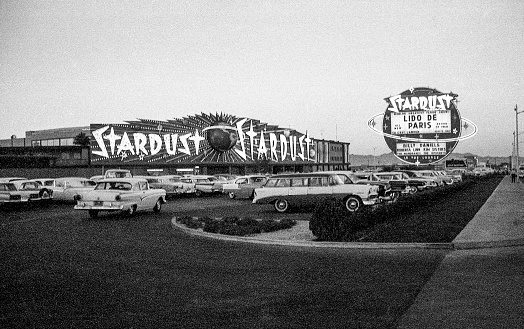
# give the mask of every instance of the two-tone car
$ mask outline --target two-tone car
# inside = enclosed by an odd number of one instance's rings
[[[348,211],[353,212],[357,211],[364,206],[369,206],[374,205],[380,202],[378,195],[378,187],[373,185],[351,184],[345,184],[339,175],[330,173],[316,172],[318,173],[286,174],[271,176],[263,186],[263,187],[255,189],[253,203],[258,204],[273,204],[274,208],[277,212],[283,213],[289,210],[291,206],[313,205],[320,201],[332,198],[336,198],[342,201]]]
[[[51,201],[53,198],[53,190],[49,188],[44,186],[38,182],[30,180],[13,180],[11,183],[15,185],[16,188],[20,193],[22,195],[22,199],[26,199],[31,202],[38,201]]]
[[[90,179],[83,177],[62,177],[60,178],[38,178],[32,180],[41,184],[45,187],[53,191],[53,198],[55,201],[66,202],[76,202],[76,197],[77,195],[87,191],[93,190],[97,183]]]
[[[390,186],[391,192],[390,191],[391,201],[396,201],[402,194],[409,193],[409,187],[406,180],[398,180],[393,174],[374,172],[358,172],[354,174],[359,180],[361,182],[366,182],[371,184],[382,183],[386,183]]]
[[[394,196],[391,192],[391,186],[388,182],[378,181],[371,181],[366,178],[369,177],[365,175],[366,179],[361,179],[352,171],[340,170],[335,171],[323,171],[321,172],[338,174],[341,177],[345,184],[356,184],[373,185],[378,187],[379,199],[384,202],[390,201],[394,201]]]
[[[100,212],[122,212],[132,216],[135,212],[143,210],[152,210],[155,212],[159,212],[166,201],[166,191],[162,189],[151,189],[146,179],[140,178],[113,178],[111,179],[104,179],[98,182],[95,188],[91,191],[86,192],[77,196],[77,204],[73,209],[87,211],[92,218],[96,218]]]
[[[181,176],[173,175],[167,176],[133,176],[136,178],[142,178],[147,180],[149,184],[150,188],[165,189],[167,197],[172,197],[177,195],[181,193],[182,185],[180,181]]]
[[[249,198],[253,199],[255,189],[260,187],[264,185],[268,178],[264,175],[247,175],[236,178],[233,183],[224,184],[222,188],[223,193],[227,194],[231,199],[238,198],[243,198],[247,199]]]

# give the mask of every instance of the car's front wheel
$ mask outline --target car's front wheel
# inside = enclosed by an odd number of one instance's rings
[[[160,212],[162,207],[162,203],[161,199],[158,199],[155,204],[154,208],[153,209],[154,212]]]
[[[230,199],[234,199],[236,196],[234,192],[229,192],[228,195]]]
[[[136,210],[136,205],[132,205],[126,212],[127,215],[129,216],[133,216],[135,214]]]
[[[345,201],[345,206],[347,210],[351,212],[355,212],[359,210],[362,204],[359,198],[354,196],[349,196]]]
[[[274,206],[275,210],[280,213],[282,213],[286,212],[289,208],[289,204],[287,200],[283,199],[279,199],[275,201]]]

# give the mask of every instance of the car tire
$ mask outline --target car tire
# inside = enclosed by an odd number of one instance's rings
[[[195,191],[195,196],[200,197],[202,196],[202,191],[198,190]]]
[[[274,202],[274,207],[276,211],[280,213],[284,213],[288,211],[289,207],[289,204],[287,200],[283,199],[279,199]]]
[[[99,214],[98,210],[90,210],[88,211],[90,218],[94,218],[93,219],[98,217],[98,212]]]
[[[129,216],[133,216],[135,214],[136,210],[136,205],[132,205],[126,212],[127,215]]]
[[[236,197],[235,193],[233,192],[229,192],[228,195],[230,199],[235,199]]]
[[[162,208],[162,200],[160,199],[158,199],[155,204],[154,208],[153,209],[154,212],[160,212]]]
[[[355,212],[359,210],[361,208],[362,204],[361,200],[357,197],[353,196],[349,196],[345,201],[344,203],[346,208],[349,212]]]
[[[418,192],[418,188],[415,186],[410,186],[410,189],[409,194],[414,194]]]
[[[396,191],[392,191],[394,192],[391,192],[391,201],[393,202],[397,201],[400,195],[400,192]]]

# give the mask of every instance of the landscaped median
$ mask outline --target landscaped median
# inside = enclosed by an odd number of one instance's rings
[[[384,243],[451,243],[454,239],[477,213],[502,180],[503,176],[490,175],[482,177],[469,177],[462,182],[436,188],[410,195],[404,196],[394,203],[381,205],[354,213],[349,213],[337,202],[333,200],[317,205],[310,221],[310,228],[319,241],[369,242]]]
[[[299,221],[283,218],[278,220],[229,217],[220,218],[183,216],[173,218],[172,224],[190,233],[230,240],[233,235],[237,241],[259,242],[274,239],[273,244],[287,244],[313,246],[338,247],[389,248],[453,248],[452,241],[475,215],[499,184],[503,176],[490,176],[486,177],[466,179],[464,182],[433,189],[428,191],[402,197],[397,202],[367,209],[354,213],[347,212],[341,204],[334,200],[330,200],[317,204],[312,214]]]
[[[259,220],[251,218],[240,218],[235,216],[231,217],[218,218],[206,217],[198,217],[185,216],[181,217],[176,217],[176,221],[192,229],[200,229],[204,232],[227,235],[238,236],[243,236],[277,231],[279,230],[288,229],[296,225],[296,221],[291,219],[283,219],[279,220],[263,219]]]

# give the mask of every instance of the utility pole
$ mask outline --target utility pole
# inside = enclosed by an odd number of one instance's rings
[[[519,142],[518,137],[519,133],[518,116],[519,114],[524,112],[524,110],[519,112],[518,109],[517,105],[515,105],[516,123],[515,137],[516,157],[516,166],[517,182],[520,183],[520,178],[519,173],[520,169],[519,156]]]

